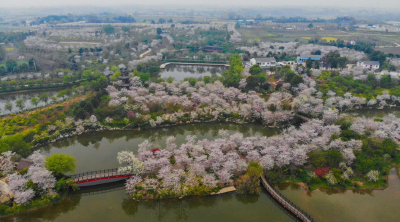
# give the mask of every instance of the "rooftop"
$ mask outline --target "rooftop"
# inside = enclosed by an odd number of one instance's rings
[[[103,73],[103,75],[107,76],[115,74],[114,73],[114,72],[109,70],[105,70]]]
[[[253,58],[257,61],[255,62],[276,62],[275,58],[273,57],[266,57],[264,58]]]
[[[360,61],[366,65],[380,65],[379,61]]]
[[[22,170],[29,167],[33,164],[33,161],[29,159],[21,159],[19,163],[17,165],[17,170]]]
[[[306,54],[302,54],[301,57],[304,58],[318,58],[322,59],[323,57],[323,55],[316,55]]]

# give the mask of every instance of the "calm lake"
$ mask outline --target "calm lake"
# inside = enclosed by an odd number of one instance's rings
[[[163,78],[167,78],[172,77],[176,80],[180,81],[183,80],[188,77],[197,78],[206,76],[219,75],[221,74],[229,68],[222,66],[190,65],[176,65],[170,64],[172,65],[167,65],[166,68],[161,70],[159,76],[159,77]]]

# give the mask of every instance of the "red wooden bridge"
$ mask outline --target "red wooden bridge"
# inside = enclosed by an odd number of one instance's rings
[[[109,169],[96,171],[87,172],[73,175],[69,176],[74,180],[76,185],[79,187],[90,186],[108,183],[124,180],[132,176],[133,176],[133,174],[125,172],[119,172],[117,167],[113,169]]]

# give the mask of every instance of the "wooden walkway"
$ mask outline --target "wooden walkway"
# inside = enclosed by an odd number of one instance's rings
[[[261,177],[261,182],[264,187],[271,196],[285,208],[300,220],[304,222],[315,222],[310,216],[286,198],[277,190],[272,186],[270,185],[263,175]]]

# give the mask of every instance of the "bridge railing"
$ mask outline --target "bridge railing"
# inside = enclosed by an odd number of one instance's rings
[[[289,200],[276,189],[268,183],[268,181],[263,177],[265,176],[261,176],[261,181],[264,187],[270,195],[284,207],[297,217],[302,221],[307,222],[315,222],[310,216],[299,207]]]
[[[83,173],[76,174],[69,176],[76,182],[78,182],[93,179],[103,178],[115,176],[129,175],[130,173],[118,171],[118,168],[114,168],[112,169],[108,169],[96,171],[92,171]]]

